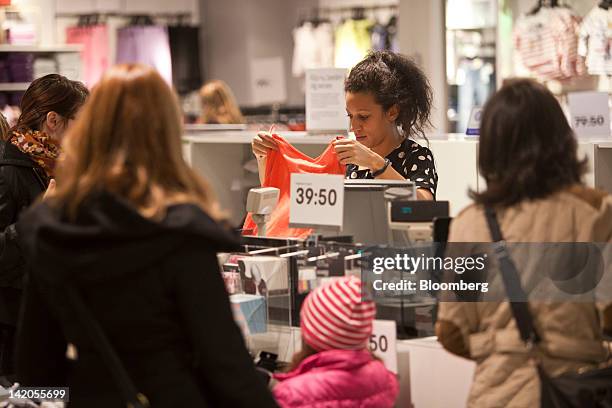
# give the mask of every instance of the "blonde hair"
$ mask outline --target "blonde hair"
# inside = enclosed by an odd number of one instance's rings
[[[146,66],[138,64],[126,64],[112,67],[96,86],[72,127],[68,130],[63,143],[64,152],[58,163],[56,192],[52,196],[52,205],[64,208],[70,218],[74,219],[82,203],[94,194],[104,191],[125,199],[147,218],[162,219],[169,204],[192,203],[199,206],[213,217],[219,218],[218,207],[208,184],[189,167],[182,157],[182,117],[176,96],[156,71]]]
[[[200,95],[202,107],[202,113],[201,122],[206,123],[231,124],[241,124],[246,122],[237,104],[234,96],[230,88],[224,81],[218,80],[207,82],[200,90]]]

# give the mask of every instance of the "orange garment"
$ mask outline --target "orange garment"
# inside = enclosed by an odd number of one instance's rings
[[[339,163],[336,153],[331,143],[320,156],[314,159],[304,154],[291,145],[283,138],[274,133],[273,138],[277,141],[278,151],[270,151],[267,156],[264,182],[262,187],[274,187],[280,189],[279,201],[267,225],[267,237],[283,237],[306,238],[312,233],[312,229],[304,228],[289,228],[290,190],[290,178],[292,173],[345,174],[345,166]],[[249,212],[246,218],[243,228],[244,232],[250,235],[257,235],[257,228]]]

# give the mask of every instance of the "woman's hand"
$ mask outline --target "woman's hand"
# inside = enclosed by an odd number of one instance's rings
[[[274,150],[278,150],[278,146],[276,141],[272,138],[271,133],[265,132],[260,132],[252,139],[252,150],[257,159],[265,159],[269,151]]]
[[[55,193],[56,187],[56,183],[55,179],[51,179],[47,188],[43,196],[43,200],[45,200],[47,199]]]
[[[352,164],[367,168],[373,171],[375,171],[383,167],[385,163],[385,159],[361,143],[350,139],[339,139],[332,143],[337,154],[340,162],[342,165]]]

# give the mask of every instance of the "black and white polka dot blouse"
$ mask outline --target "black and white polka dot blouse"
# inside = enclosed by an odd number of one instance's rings
[[[433,156],[429,148],[422,146],[414,141],[407,138],[394,150],[390,154],[386,156],[390,161],[391,165],[396,171],[407,179],[413,181],[417,187],[429,190],[435,199],[438,180],[438,176],[435,167]],[[346,169],[346,178],[355,179],[373,179],[370,170],[366,169],[359,170],[357,165],[349,164]]]

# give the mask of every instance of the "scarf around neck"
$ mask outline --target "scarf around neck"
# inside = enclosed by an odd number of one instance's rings
[[[57,159],[61,151],[59,142],[50,137],[43,132],[30,130],[26,132],[13,131],[10,140],[11,143],[43,169],[49,178],[54,178],[54,170]]]

